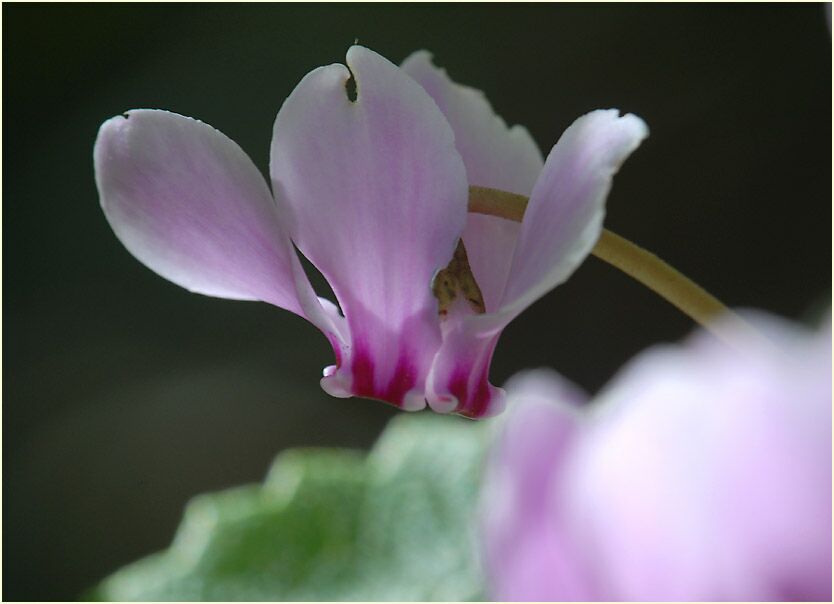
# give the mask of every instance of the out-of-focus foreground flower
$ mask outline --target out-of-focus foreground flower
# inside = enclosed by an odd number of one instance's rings
[[[580,396],[551,372],[534,372],[514,378],[507,387],[513,407],[492,456],[482,502],[486,563],[494,599],[516,600],[831,600],[832,491],[831,406],[831,318],[818,334],[810,334],[768,318],[758,317],[754,323],[772,344],[738,333],[739,349],[732,349],[700,332],[682,346],[657,348],[638,355],[588,407],[575,404]]]
[[[354,45],[347,53],[347,65],[324,66],[307,74],[284,103],[275,121],[270,163],[272,192],[248,156],[231,140],[202,122],[164,111],[134,110],[103,123],[94,148],[96,178],[103,211],[118,237],[132,254],[160,275],[192,291],[218,297],[264,301],[303,316],[323,332],[333,347],[337,364],[325,369],[322,387],[332,395],[377,398],[409,410],[426,407],[478,418],[501,411],[504,392],[488,383],[490,360],[501,330],[530,304],[569,277],[591,250],[601,232],[605,201],[615,171],[648,133],[639,117],[600,110],[579,118],[563,135],[545,162],[526,130],[506,127],[479,92],[458,86],[431,64],[428,53],[416,53],[399,68],[368,49]],[[497,188],[531,197],[522,224],[489,216],[467,216],[468,185]],[[298,260],[294,245],[315,265],[332,287],[339,305],[317,297]],[[345,85],[354,77],[357,99],[349,100]]]

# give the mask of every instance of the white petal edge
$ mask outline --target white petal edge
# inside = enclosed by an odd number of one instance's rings
[[[296,285],[304,285],[295,268],[298,261],[264,179],[247,155],[232,141],[216,129],[197,120],[162,110],[133,110],[105,122],[100,128],[94,150],[95,174],[103,212],[118,238],[135,257],[159,275],[193,292],[223,298],[265,301],[305,316],[296,291]]]
[[[564,133],[547,158],[544,169],[533,190],[523,221],[502,303],[501,313],[512,318],[549,291],[566,280],[591,252],[601,233],[606,201],[614,176],[624,161],[648,135],[648,128],[643,120],[632,114],[620,115],[616,109],[595,111],[578,118]]]

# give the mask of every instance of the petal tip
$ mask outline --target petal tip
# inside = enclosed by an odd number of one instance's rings
[[[327,394],[336,398],[351,398],[353,394],[350,388],[351,384],[342,376],[337,373],[335,366],[327,366],[323,372],[324,376],[320,381],[320,386]]]
[[[446,414],[453,412],[458,408],[459,404],[458,398],[448,393],[440,394],[430,393],[427,397],[427,402],[431,409],[437,413]]]
[[[427,66],[445,72],[442,68],[438,68],[434,63],[434,55],[426,49],[421,49],[413,52],[401,62],[401,69],[408,71],[409,67],[421,65]]]
[[[112,117],[104,121],[99,127],[94,145],[94,166],[97,172],[100,168],[100,164],[104,158],[103,154],[109,146],[115,136],[116,138],[128,124],[128,120],[130,112],[125,113]]]
[[[347,65],[353,72],[355,63],[361,63],[369,59],[373,61],[381,61],[389,64],[389,61],[379,54],[367,47],[357,44],[349,46],[345,56]]]
[[[632,113],[623,113],[620,109],[612,108],[613,109],[596,110],[587,115],[599,115],[610,120],[615,128],[619,131],[627,135],[635,142],[635,146],[650,135],[650,131],[648,125],[642,118]]]
[[[127,111],[119,115],[114,116],[104,121],[99,128],[99,137],[104,132],[109,131],[115,128],[117,129],[122,127],[127,121],[130,116],[130,111]]]
[[[650,135],[650,130],[646,122],[640,117],[632,113],[626,113],[620,118],[638,140],[641,141]]]
[[[506,401],[507,397],[504,389],[488,384],[488,397],[486,401],[482,401],[473,407],[469,407],[456,411],[457,414],[470,419],[485,419],[499,415],[506,409]]]
[[[427,404],[425,393],[421,390],[411,390],[404,395],[402,402],[401,408],[406,411],[419,411],[425,409]]]

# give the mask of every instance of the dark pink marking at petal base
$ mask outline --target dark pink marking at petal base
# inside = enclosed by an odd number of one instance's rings
[[[383,401],[396,402],[397,406],[402,404],[405,394],[409,391],[416,385],[417,377],[417,373],[413,363],[409,360],[408,355],[404,354],[399,358],[394,375],[383,397]]]
[[[352,362],[352,370],[353,376],[352,389],[353,393],[357,396],[368,398],[374,398],[375,391],[374,382],[374,364],[372,360],[364,347],[355,347]]]
[[[458,407],[455,413],[462,413],[461,409],[466,406],[467,402],[468,386],[468,373],[465,369],[457,368],[453,374],[448,387],[450,393],[458,399]]]
[[[491,399],[491,394],[488,382],[488,368],[484,369],[476,381],[477,387],[470,398],[469,393],[469,375],[465,369],[458,368],[453,375],[449,385],[449,391],[458,398],[459,404],[454,413],[462,416],[475,419],[484,416]]]
[[[417,385],[417,371],[414,364],[407,353],[401,353],[392,378],[385,388],[377,388],[375,381],[375,364],[365,347],[355,347],[352,362],[353,385],[352,390],[354,395],[365,398],[380,400],[396,406],[401,407],[406,394]]]

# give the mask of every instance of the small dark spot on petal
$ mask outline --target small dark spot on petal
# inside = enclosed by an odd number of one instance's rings
[[[348,70],[350,71],[350,75],[349,79],[345,82],[345,86],[347,97],[350,102],[356,102],[358,95],[358,90],[356,81],[354,76],[352,72],[348,66]]]

